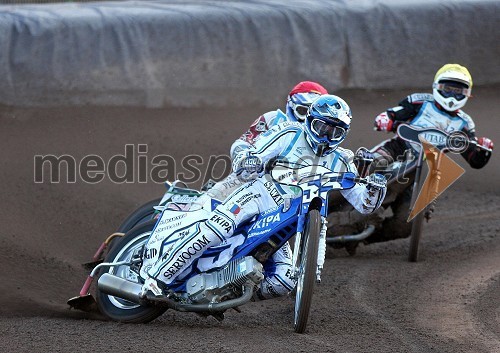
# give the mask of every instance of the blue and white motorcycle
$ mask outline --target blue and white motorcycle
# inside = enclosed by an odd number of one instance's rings
[[[278,183],[301,188],[303,197],[285,200],[283,204],[260,214],[238,228],[228,242],[209,249],[185,271],[159,296],[142,293],[141,273],[159,254],[158,245],[176,241],[171,237],[183,235],[176,231],[196,221],[204,221],[219,202],[214,199],[197,207],[196,200],[203,195],[198,191],[169,184],[166,196],[169,200],[158,210],[162,212],[156,219],[141,223],[129,231],[113,246],[103,262],[94,268],[79,296],[67,302],[75,308],[77,303],[91,297],[88,291],[93,277],[99,278],[96,293],[97,305],[100,311],[112,320],[134,323],[143,323],[151,321],[169,309],[197,313],[222,320],[224,312],[231,308],[236,309],[251,300],[254,292],[264,277],[263,265],[274,252],[295,236],[294,243],[292,277],[296,279],[294,325],[295,332],[302,333],[306,330],[315,282],[320,282],[326,249],[325,232],[321,232],[326,216],[329,191],[352,188],[357,183],[368,183],[366,179],[356,177],[354,173],[338,173],[321,166],[295,166],[291,168],[286,162],[274,162],[268,176]]]

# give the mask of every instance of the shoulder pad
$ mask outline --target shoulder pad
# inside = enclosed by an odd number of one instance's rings
[[[279,109],[276,109],[278,110],[268,112],[262,115],[264,118],[266,122],[269,127],[277,125],[283,122],[285,122],[289,120],[288,116]]]
[[[475,124],[470,116],[466,113],[461,110],[460,109],[457,113],[457,116],[461,118],[466,122],[467,126],[467,130],[472,131],[475,129]]]
[[[275,117],[281,121],[288,121],[290,120],[288,116],[282,111],[279,109],[278,108],[275,112]]]
[[[433,95],[429,93],[416,93],[409,95],[407,98],[409,102],[413,104],[417,104],[422,103],[426,101],[433,101],[434,99]]]
[[[267,119],[265,120],[271,119],[275,117],[277,113],[277,111],[269,111],[263,114],[262,115],[262,116]]]

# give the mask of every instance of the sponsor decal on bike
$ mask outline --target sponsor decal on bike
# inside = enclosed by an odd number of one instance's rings
[[[276,187],[273,182],[269,181],[268,180],[265,184],[264,182],[264,186],[269,193],[274,202],[278,205],[280,205],[284,203],[284,200],[282,196]]]
[[[293,182],[297,180],[294,177],[294,171],[289,171],[285,173],[282,173],[284,174],[278,176],[278,180],[276,181],[280,182],[287,178],[290,178],[290,181]]]
[[[185,264],[194,257],[197,258],[197,254],[205,250],[209,243],[209,241],[205,235],[201,235],[196,239],[194,240],[192,244],[181,252],[177,258],[168,269],[165,270],[164,274],[165,278],[169,279],[173,277],[180,269],[182,269]]]
[[[271,229],[263,229],[265,230],[254,232],[252,230],[251,235],[253,237],[261,235],[268,233]]]
[[[275,211],[276,211],[281,207],[279,206],[275,206],[271,208],[266,210],[260,214],[263,216],[267,215],[271,213],[275,213]]]
[[[179,195],[173,195],[171,199],[173,202],[182,203],[191,203],[195,202],[198,198],[197,196]]]
[[[428,142],[433,145],[440,146],[445,145],[447,140],[445,135],[438,133],[423,133],[423,138]]]
[[[280,213],[276,213],[278,214],[268,216],[264,218],[258,220],[250,227],[250,231],[258,229],[266,228],[267,227],[271,224],[275,222],[281,222]]]

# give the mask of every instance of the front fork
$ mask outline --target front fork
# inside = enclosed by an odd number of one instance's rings
[[[326,218],[322,216],[321,218],[322,222],[322,225],[319,237],[319,242],[317,262],[316,275],[316,279],[317,283],[321,283],[321,273],[324,266],[325,259],[326,255],[326,240],[327,226],[327,222]],[[300,269],[299,258],[298,254],[302,244],[302,232],[297,232],[295,238],[292,257],[292,271],[291,278],[296,280],[298,277]]]
[[[324,265],[326,254],[326,244],[327,226],[327,222],[326,218],[322,216],[321,218],[322,222],[322,226],[320,232],[319,240],[318,255],[317,262],[316,279],[317,283],[321,283],[321,273]]]
[[[298,278],[299,272],[299,265],[300,267],[299,260],[299,255],[298,257],[300,246],[301,248],[302,236],[302,232],[298,231],[295,236],[294,247],[293,246],[292,259],[292,269],[291,278],[295,280],[299,279]]]

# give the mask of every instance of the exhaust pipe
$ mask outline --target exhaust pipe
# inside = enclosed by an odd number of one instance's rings
[[[98,280],[98,289],[104,293],[121,298],[128,300],[137,304],[141,304],[142,302],[140,295],[142,289],[142,285],[138,283],[132,282],[117,276],[112,275],[108,273],[104,273]]]
[[[327,243],[345,243],[355,241],[360,241],[365,239],[369,236],[374,232],[375,228],[373,225],[369,225],[365,230],[358,234],[350,235],[344,235],[331,237],[327,237],[326,240]]]
[[[140,297],[142,285],[134,282],[129,281],[120,277],[105,273],[98,279],[98,289],[104,293],[117,297],[128,300],[137,304],[144,305],[155,303],[162,303],[177,311],[186,312],[219,312],[242,305],[250,301],[253,295],[254,284],[248,283],[244,284],[243,293],[241,297],[235,299],[231,299],[220,303],[196,304],[179,303],[164,296],[152,296],[148,295],[144,298]]]

